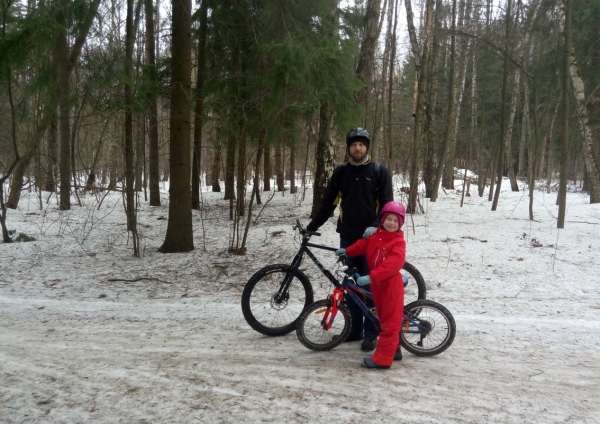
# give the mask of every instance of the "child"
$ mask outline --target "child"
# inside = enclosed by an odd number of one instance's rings
[[[365,367],[370,368],[385,369],[390,367],[394,360],[402,360],[399,342],[399,336],[403,316],[404,294],[404,285],[400,271],[405,264],[406,244],[401,228],[404,222],[405,214],[405,207],[398,202],[392,201],[385,204],[382,210],[381,224],[373,235],[366,239],[361,239],[346,249],[346,255],[352,257],[360,255],[366,255],[371,274],[364,276],[360,276],[357,280],[357,284],[361,286],[370,285],[381,329],[375,352],[371,358],[364,358],[363,362]]]

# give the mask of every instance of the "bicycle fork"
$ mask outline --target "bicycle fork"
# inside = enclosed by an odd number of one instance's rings
[[[328,297],[330,304],[330,306],[325,313],[321,322],[322,327],[326,331],[330,330],[338,311],[338,303],[342,301],[344,296],[344,291],[341,289],[335,288],[332,293]]]

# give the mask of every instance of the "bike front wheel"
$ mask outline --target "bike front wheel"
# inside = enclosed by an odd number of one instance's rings
[[[309,278],[301,271],[285,264],[276,264],[264,267],[256,272],[247,282],[242,294],[241,304],[244,317],[250,326],[258,332],[268,336],[281,336],[287,334],[295,329],[298,319],[304,308],[313,302],[313,290]],[[285,279],[289,277],[289,285],[284,285]]]
[[[405,288],[405,293],[404,304],[406,305],[414,301],[426,299],[426,284],[422,275],[415,266],[408,262],[405,262],[404,266],[401,271],[402,277],[408,277],[408,283]]]
[[[433,356],[441,353],[447,349],[452,343],[455,337],[456,331],[456,326],[455,321],[452,315],[445,307],[438,303],[430,300],[420,300],[409,304],[404,307],[404,317],[402,329],[400,335],[401,346],[409,352],[417,356]]]
[[[347,306],[341,302],[338,306],[338,311],[332,322],[330,329],[324,329],[324,320],[329,320],[331,312],[331,303],[335,301],[327,299],[315,302],[308,306],[300,316],[296,330],[299,341],[306,347],[312,350],[319,351],[331,350],[342,343],[347,337],[351,328],[351,315]]]

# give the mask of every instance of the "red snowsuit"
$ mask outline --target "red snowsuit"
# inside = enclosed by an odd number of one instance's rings
[[[406,253],[406,243],[402,232],[388,232],[380,226],[374,234],[366,239],[361,239],[346,249],[346,254],[351,257],[365,254],[370,270],[371,285],[370,286],[380,324],[381,330],[375,352],[371,358],[379,366],[391,366],[396,350],[399,346],[399,335],[402,323],[404,300],[404,285],[400,271],[404,265]]]

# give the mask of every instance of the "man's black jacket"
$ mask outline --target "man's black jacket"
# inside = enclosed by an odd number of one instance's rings
[[[380,218],[379,212],[386,203],[393,200],[393,192],[391,179],[387,170],[382,166],[372,162],[357,166],[349,163],[345,163],[335,168],[333,174],[326,187],[320,207],[315,216],[307,227],[308,231],[315,231],[323,225],[331,215],[339,203],[340,211],[336,230],[341,236],[352,239],[360,239],[368,226],[378,226]]]

